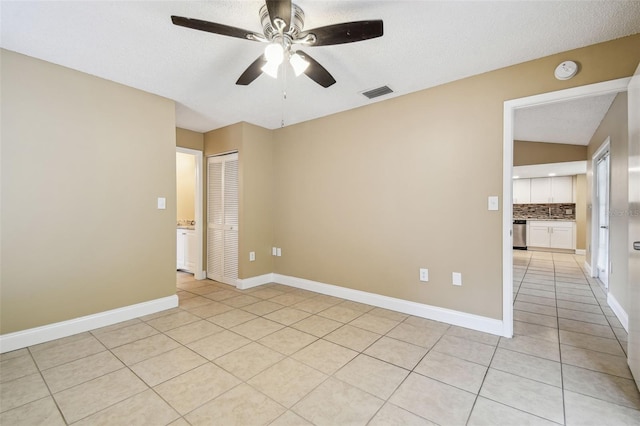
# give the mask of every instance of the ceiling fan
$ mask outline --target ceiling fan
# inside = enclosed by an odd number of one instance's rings
[[[323,46],[357,42],[383,36],[383,20],[368,20],[334,24],[303,31],[305,15],[302,9],[288,0],[267,0],[258,13],[263,27],[263,34],[257,33],[231,26],[201,20],[177,16],[171,16],[173,24],[189,28],[221,35],[266,43],[265,53],[256,59],[242,74],[237,81],[236,85],[248,85],[263,73],[276,78],[280,64],[287,58],[296,75],[305,74],[315,82],[326,88],[337,82],[332,75],[321,65],[306,53],[299,49],[293,50],[293,46]]]

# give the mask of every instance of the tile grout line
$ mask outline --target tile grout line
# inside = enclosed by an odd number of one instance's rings
[[[490,368],[496,353],[499,346],[500,340],[504,337],[499,337],[498,341],[495,346],[490,360],[489,361],[482,379],[482,381],[475,396],[474,400],[466,420],[465,425],[468,425],[475,408],[477,402],[485,382],[486,378],[489,373]]]
[[[555,270],[555,259],[552,254],[554,278],[554,289],[556,296],[556,321],[558,340],[558,350],[560,370],[560,383],[561,387],[562,403],[563,420],[563,424],[566,425],[567,421],[566,409],[565,398],[564,375],[564,371],[563,362],[561,343],[560,330],[559,309],[560,309],[557,305],[557,282]]]
[[[31,347],[27,347],[27,351],[39,374],[49,393],[48,397],[49,396],[53,401],[56,407],[56,408],[65,424],[68,425],[69,423],[63,413],[49,385],[45,379],[40,368],[36,362],[36,361],[31,350]],[[24,404],[19,407],[25,406]],[[43,399],[47,397],[45,397],[39,399]],[[17,406],[13,409],[18,408]]]
[[[626,359],[628,357],[627,352],[626,346],[622,344],[622,343],[618,335],[613,329],[614,328],[608,318],[606,314],[602,308],[602,305],[596,296],[596,300],[600,309],[605,317],[606,320],[613,334],[624,354]],[[608,294],[608,290],[600,280],[597,277],[592,279],[596,282],[599,289],[606,295]],[[581,269],[588,283],[591,277],[587,277],[587,275],[585,271]],[[590,282],[589,286],[593,294],[593,289]],[[614,312],[614,317],[619,321],[617,317]],[[608,302],[606,307],[611,308],[608,306]],[[594,295],[595,298],[595,292]]]
[[[523,282],[530,265],[531,261],[531,256],[528,256],[528,260],[521,279],[518,285],[518,289],[516,293],[513,297],[513,299],[512,303],[516,304],[515,303],[522,287]]]

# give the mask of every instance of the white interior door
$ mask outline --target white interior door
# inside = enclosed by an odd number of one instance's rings
[[[634,377],[636,384],[640,389],[640,122],[638,118],[640,114],[640,66],[639,66],[628,88],[629,158],[628,162],[629,182],[629,260],[628,275],[630,308],[628,314],[629,319],[628,352],[628,363]]]
[[[208,158],[208,192],[207,197],[208,201],[207,214],[207,278],[235,286],[238,278],[238,246],[239,238],[238,153]]]
[[[609,169],[610,156],[608,151],[597,161],[597,168],[596,172],[597,186],[596,192],[597,196],[598,243],[597,268],[597,276],[608,289],[609,263]]]

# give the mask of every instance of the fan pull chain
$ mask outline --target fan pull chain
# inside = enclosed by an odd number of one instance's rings
[[[286,89],[287,81],[287,68],[286,63],[284,63],[282,69],[283,67],[283,74],[282,95],[281,122],[281,128],[285,127],[284,113],[285,115],[285,102],[287,98],[287,93]]]
[[[287,98],[286,90],[283,90],[282,104],[281,119],[281,128],[284,128],[285,126],[284,113],[285,106],[285,102]]]

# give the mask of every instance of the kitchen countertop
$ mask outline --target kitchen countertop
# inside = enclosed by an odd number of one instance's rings
[[[177,226],[177,230],[178,229],[195,230],[195,226]]]
[[[577,220],[573,219],[566,219],[546,218],[529,218],[517,217],[513,217],[513,220],[517,220],[536,221],[565,221],[574,222]]]

